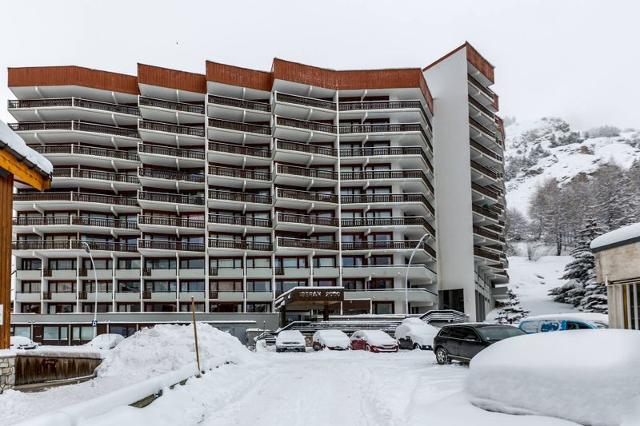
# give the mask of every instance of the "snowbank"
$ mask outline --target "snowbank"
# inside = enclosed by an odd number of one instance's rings
[[[111,351],[98,370],[98,376],[102,377],[115,376],[140,376],[149,377],[179,369],[187,365],[194,363],[196,359],[192,325],[163,324],[141,330],[123,341]],[[251,353],[236,337],[203,323],[197,323],[200,357],[201,361],[215,364],[227,362],[241,362],[249,359]]]
[[[598,251],[604,249],[608,246],[615,245],[640,239],[640,223],[636,223],[634,224],[628,225],[602,235],[596,238],[591,242],[590,247],[592,251]]]
[[[53,167],[49,160],[31,148],[26,145],[22,138],[7,126],[4,122],[0,120],[0,142],[8,147],[18,159],[23,158],[28,162],[36,166],[44,174],[51,175],[53,171]]]
[[[640,397],[640,333],[629,330],[580,330],[560,333],[544,333],[515,337],[498,342],[479,353],[471,362],[467,388],[472,404],[493,411],[517,414],[534,414],[552,416],[590,425],[621,425],[624,419],[635,409]]]

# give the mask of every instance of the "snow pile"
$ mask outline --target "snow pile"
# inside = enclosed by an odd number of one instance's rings
[[[124,340],[110,352],[98,369],[98,377],[123,376],[150,377],[176,370],[195,363],[196,358],[192,325],[163,324],[141,330]],[[251,353],[236,337],[203,323],[197,323],[198,339],[200,358],[202,365],[216,365],[228,362],[240,363],[249,359]]]
[[[596,425],[620,425],[631,416],[640,400],[640,343],[640,332],[628,330],[580,330],[558,333],[542,333],[505,339],[480,352],[471,362],[469,378],[466,387],[472,404],[493,411],[516,414],[533,414],[557,417],[583,424]]]
[[[593,240],[590,245],[591,250],[597,251],[610,245],[618,244],[623,242],[640,238],[640,223],[633,223],[635,224],[628,225],[612,231],[598,237]]]
[[[44,174],[51,175],[53,171],[53,167],[49,160],[31,148],[27,146],[23,139],[7,126],[4,122],[0,120],[0,139],[1,143],[9,147],[10,150],[13,151],[15,156],[22,158],[34,165]]]

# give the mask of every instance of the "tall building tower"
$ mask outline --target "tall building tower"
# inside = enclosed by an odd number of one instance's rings
[[[494,82],[494,67],[469,44],[465,43],[425,68],[424,75],[433,94],[436,117],[434,125],[434,149],[437,190],[438,266],[440,308],[450,308],[466,312],[474,320],[483,320],[497,298],[505,297],[505,285],[508,281],[504,233],[505,208],[503,171],[504,132],[501,119],[496,115],[498,108],[498,96],[489,88]]]

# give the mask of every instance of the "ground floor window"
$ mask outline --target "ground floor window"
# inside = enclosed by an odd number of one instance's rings
[[[376,314],[393,314],[394,312],[394,303],[392,302],[373,302],[373,313]]]
[[[225,312],[229,313],[234,312],[242,312],[242,303],[210,303],[210,312]]]
[[[140,303],[136,302],[118,302],[116,308],[117,312],[140,312]]]
[[[464,289],[456,289],[454,290],[441,290],[439,294],[440,304],[440,309],[451,309],[459,311],[464,312]]]
[[[110,312],[111,310],[111,303],[98,303],[98,307],[97,312],[102,313]],[[94,303],[83,303],[82,306],[82,312],[89,312],[93,313],[94,311],[94,307],[95,307]]]
[[[183,312],[191,312],[191,303],[189,302],[185,302],[180,304],[180,311]],[[205,303],[203,302],[196,302],[195,304],[194,302],[195,312],[205,312]]]
[[[32,304],[26,303],[22,303],[20,306],[20,312],[23,313],[40,313],[40,304],[38,303],[30,303]]]
[[[124,337],[129,337],[129,336],[134,334],[137,330],[137,329],[136,325],[117,325],[111,324],[109,330],[110,333],[122,335]]]
[[[13,329],[13,335],[15,336],[19,336],[31,338],[31,327],[29,326],[14,326]]]
[[[89,341],[93,339],[94,335],[94,327],[90,326],[72,326],[72,341]]]
[[[253,302],[249,302],[246,306],[246,312],[251,313],[264,313],[271,312],[271,303]]]
[[[51,314],[60,313],[71,313],[75,312],[75,304],[70,303],[66,304],[59,303],[55,304],[50,303],[47,307],[47,313]]]
[[[145,303],[145,312],[176,312],[176,304],[174,303]]]
[[[43,340],[47,341],[52,340],[50,341],[67,340],[68,338],[68,326],[43,326]]]

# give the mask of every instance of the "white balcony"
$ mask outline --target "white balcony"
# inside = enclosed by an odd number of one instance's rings
[[[135,126],[140,113],[137,105],[118,104],[87,99],[70,97],[63,98],[50,98],[11,100],[8,103],[8,112],[19,121],[56,121],[77,120],[110,125],[125,126]]]
[[[68,143],[83,143],[95,145],[107,146],[111,148],[120,148],[136,146],[139,141],[139,136],[137,128],[125,127],[120,127],[73,120],[75,121],[29,122],[13,123],[9,126],[24,139],[27,144]]]

